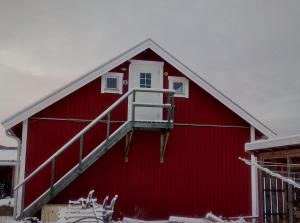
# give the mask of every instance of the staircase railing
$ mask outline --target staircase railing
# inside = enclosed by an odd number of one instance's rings
[[[108,142],[111,136],[110,131],[110,126],[111,120],[110,115],[113,110],[126,99],[132,94],[132,120],[128,120],[132,122],[132,127],[134,127],[135,119],[135,107],[156,107],[167,108],[167,123],[170,128],[173,120],[174,112],[174,95],[175,91],[167,89],[138,89],[134,88],[129,91],[122,96],[108,108],[98,116],[90,123],[86,126],[73,137],[38,167],[16,186],[15,186],[14,190],[18,190],[19,188],[24,186],[29,180],[37,174],[49,164],[51,163],[51,178],[50,193],[53,189],[53,186],[55,182],[55,161],[57,157],[71,146],[75,142],[78,140],[80,141],[79,156],[79,162],[78,160],[79,168],[82,161],[83,143],[84,134],[89,130],[97,123],[101,120],[106,117],[106,141]],[[165,104],[139,103],[135,102],[137,92],[162,93],[162,94],[167,93],[167,103]]]

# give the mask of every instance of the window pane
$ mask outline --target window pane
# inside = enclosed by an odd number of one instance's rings
[[[146,73],[146,79],[151,79],[151,73]]]
[[[145,79],[140,79],[140,88],[145,88]]]
[[[151,88],[151,79],[147,79],[146,82],[146,88]]]
[[[106,88],[109,89],[113,89],[117,90],[117,78],[113,78],[109,77],[106,79]]]
[[[174,82],[173,84],[173,88],[176,92],[177,93],[184,93],[183,84],[182,82]]]
[[[140,73],[140,78],[142,79],[143,78],[144,80],[145,76],[145,73]]]

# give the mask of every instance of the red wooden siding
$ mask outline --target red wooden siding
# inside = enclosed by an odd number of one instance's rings
[[[175,126],[170,135],[164,164],[159,164],[159,149],[160,137],[159,132],[135,132],[129,154],[129,163],[124,163],[124,140],[121,141],[84,173],[52,202],[63,202],[83,196],[91,189],[95,189],[98,198],[103,198],[106,194],[113,195],[118,193],[120,197],[117,203],[117,210],[128,216],[133,216],[148,219],[166,218],[171,214],[193,216],[202,215],[209,211],[226,216],[245,215],[250,214],[250,169],[238,160],[238,156],[247,156],[244,152],[244,143],[249,141],[250,134],[249,125],[235,114],[191,81],[190,86],[189,98],[175,98],[175,123],[184,123],[243,126],[244,128],[198,127],[190,126]],[[93,119],[115,101],[121,95],[115,94],[100,94],[101,83],[99,78],[85,86],[30,118],[29,122],[26,161],[26,176],[30,173],[88,123],[86,122],[42,120],[37,120],[36,117]],[[25,206],[39,196],[50,185],[50,164],[49,168],[44,170],[26,185]],[[57,167],[56,177],[61,176],[73,166],[78,158],[79,143],[77,142],[56,161]],[[104,139],[105,133],[104,124],[99,124],[84,138],[84,150],[85,154],[92,149]],[[113,120],[125,120],[127,116],[127,103],[123,103],[112,115]],[[149,50],[136,56],[135,59],[163,60]],[[165,62],[164,71],[172,75],[183,75],[178,71]],[[119,71],[123,67],[128,68],[128,61],[112,71]],[[164,86],[168,88],[168,79],[164,76]],[[123,79],[129,78],[126,71]],[[115,128],[120,124],[114,124]],[[127,90],[125,85],[123,91]]]

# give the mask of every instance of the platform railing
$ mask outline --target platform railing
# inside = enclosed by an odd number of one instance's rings
[[[135,119],[135,107],[158,107],[167,109],[167,121],[168,127],[171,127],[173,119],[174,113],[174,97],[175,91],[168,89],[147,89],[133,88],[122,96],[108,108],[98,116],[90,123],[86,126],[73,137],[38,167],[32,172],[23,180],[19,184],[15,186],[14,190],[18,190],[20,187],[24,187],[27,182],[36,175],[49,164],[51,163],[51,173],[50,190],[50,194],[53,190],[53,186],[55,183],[55,162],[57,157],[66,150],[74,143],[79,139],[79,158],[78,163],[79,169],[83,160],[82,153],[83,155],[84,134],[89,130],[97,123],[102,119],[106,118],[106,142],[109,142],[111,136],[110,132],[111,116],[111,112],[119,105],[131,95],[132,95],[132,104],[131,102],[132,110],[132,120],[127,120],[127,122],[132,122],[132,127],[134,127]],[[136,102],[136,93],[138,92],[159,93],[163,94],[167,94],[167,103],[156,104],[152,103],[140,103]]]

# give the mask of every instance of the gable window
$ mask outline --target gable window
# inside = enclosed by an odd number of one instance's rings
[[[151,73],[140,73],[140,88],[151,88]]]
[[[101,77],[101,93],[113,93],[122,94],[123,73],[112,72],[108,72]]]
[[[174,76],[170,76],[168,77],[169,83],[169,89],[175,90],[175,97],[183,97],[188,98],[189,96],[189,80],[187,78],[183,77]]]

